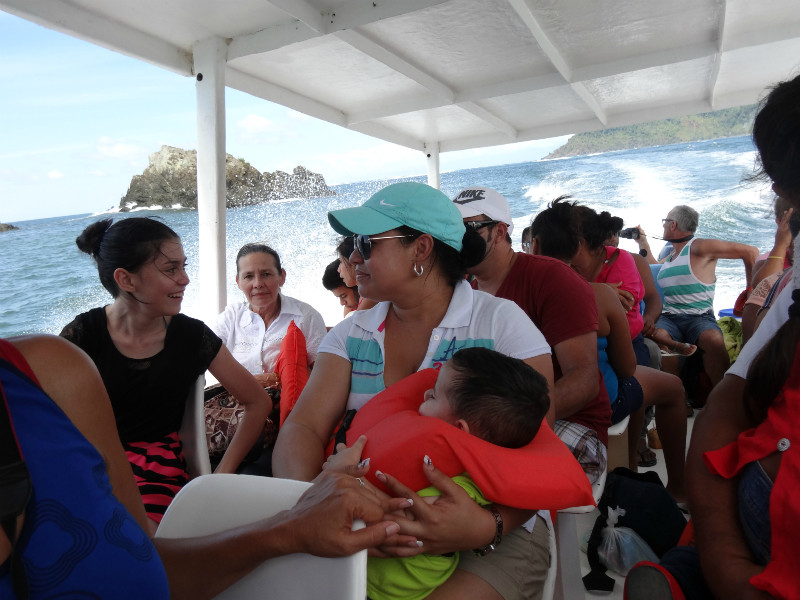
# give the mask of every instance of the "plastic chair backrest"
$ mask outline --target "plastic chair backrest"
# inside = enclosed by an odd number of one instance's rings
[[[292,480],[244,475],[214,474],[199,477],[189,482],[176,496],[168,508],[156,533],[157,538],[179,538],[210,534],[261,520],[295,505],[301,494],[313,484]],[[329,600],[363,600],[366,596],[366,569],[367,555],[365,550],[348,557],[338,558],[323,558],[305,554],[296,554],[270,559],[216,597],[221,600],[248,600],[256,598],[325,598]],[[356,528],[363,527],[363,523],[357,522]]]
[[[549,536],[550,566],[543,587],[542,597],[541,600],[551,600],[554,598],[557,574],[558,570],[558,554],[555,528],[552,522],[548,523]]]
[[[201,374],[189,391],[183,419],[179,433],[187,465],[187,469],[191,477],[210,474],[211,468],[205,431],[204,396],[205,377]]]

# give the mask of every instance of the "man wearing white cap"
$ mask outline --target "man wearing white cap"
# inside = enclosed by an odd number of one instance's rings
[[[474,277],[472,284],[474,288],[514,301],[522,308],[541,331],[552,348],[556,380],[551,395],[551,408],[547,418],[556,432],[571,449],[593,482],[606,469],[607,428],[610,424],[610,403],[599,373],[596,334],[598,323],[597,307],[591,286],[565,264],[551,258],[514,252],[509,234],[514,230],[509,205],[505,197],[495,190],[487,187],[470,187],[459,192],[453,200],[461,213],[466,226],[476,229],[486,241],[487,250],[483,261],[469,270]]]

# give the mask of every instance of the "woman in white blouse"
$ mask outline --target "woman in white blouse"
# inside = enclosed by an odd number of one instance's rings
[[[279,254],[273,249],[263,244],[246,244],[238,252],[236,262],[237,269],[236,283],[245,296],[245,301],[230,303],[218,317],[216,323],[212,328],[237,360],[265,386],[269,381],[263,374],[274,372],[281,345],[292,320],[305,336],[309,368],[313,366],[319,345],[327,331],[322,316],[309,304],[282,294],[281,289],[286,279],[286,272],[281,266]]]

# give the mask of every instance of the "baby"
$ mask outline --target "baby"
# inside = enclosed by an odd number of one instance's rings
[[[434,388],[424,392],[424,400],[419,407],[419,415],[439,419],[485,441],[507,448],[521,448],[533,440],[549,407],[549,397],[545,378],[524,362],[485,348],[466,348],[457,352],[440,370]],[[420,555],[408,558],[369,558],[367,576],[368,596],[373,600],[411,600],[425,598],[451,575],[458,563],[458,552],[448,556]],[[331,456],[325,464],[324,469],[341,470],[360,461],[360,454],[340,444],[335,455]],[[490,504],[466,472],[453,478],[475,501],[484,506]],[[434,502],[440,493],[433,486],[417,492],[429,502]]]

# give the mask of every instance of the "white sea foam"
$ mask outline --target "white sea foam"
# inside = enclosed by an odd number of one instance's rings
[[[569,192],[587,204],[622,217],[628,226],[640,223],[651,236],[661,235],[661,220],[673,205],[686,202],[701,211],[699,235],[748,242],[764,250],[772,245],[775,227],[768,210],[771,194],[761,186],[745,186],[740,182],[752,160],[752,147],[746,138],[733,140],[621,152],[597,156],[454,171],[442,174],[442,191],[450,197],[468,185],[486,185],[498,189],[508,198],[515,226],[512,237],[515,249],[519,249],[521,232],[535,214],[555,197]],[[20,230],[4,234],[0,248],[0,281],[12,281],[18,284],[0,287],[0,304],[5,312],[0,324],[0,337],[29,332],[57,333],[75,314],[109,302],[111,298],[99,283],[93,262],[79,253],[73,241],[96,216],[36,220],[19,223]],[[242,297],[234,281],[235,254],[244,243],[261,240],[278,250],[288,275],[283,292],[312,304],[332,326],[343,317],[337,299],[320,285],[324,267],[335,258],[334,249],[339,236],[328,226],[327,211],[360,205],[388,182],[370,181],[336,186],[336,197],[284,201],[227,210],[226,278],[227,296],[232,301]],[[188,270],[191,281],[183,302],[183,311],[191,316],[204,317],[200,312],[198,213],[194,210],[157,210],[150,208],[136,215],[157,214],[181,236],[189,262]],[[729,308],[745,283],[741,261],[719,261],[716,309]],[[35,284],[19,284],[39,271],[43,260],[60,276],[54,283],[55,295],[43,296]],[[635,251],[638,247],[630,240],[622,240],[621,247]],[[663,243],[651,237],[652,250],[658,252]]]

